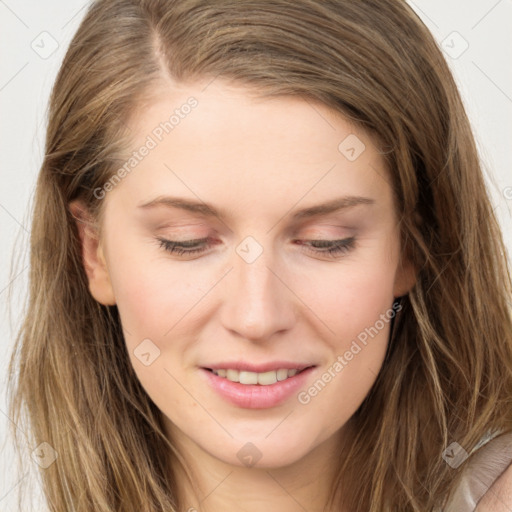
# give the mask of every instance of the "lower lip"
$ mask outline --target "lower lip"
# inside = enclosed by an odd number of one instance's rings
[[[290,377],[283,381],[279,381],[270,385],[248,385],[237,383],[216,375],[211,371],[201,367],[201,370],[207,379],[210,386],[226,400],[239,407],[249,409],[264,409],[274,407],[280,405],[305,386],[306,381],[316,367],[310,367],[292,377]]]

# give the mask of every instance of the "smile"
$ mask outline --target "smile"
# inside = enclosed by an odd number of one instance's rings
[[[223,399],[235,406],[247,409],[266,409],[278,406],[286,402],[296,395],[300,389],[307,387],[307,383],[318,370],[316,365],[297,368],[281,368],[273,369],[263,368],[267,371],[259,372],[251,371],[244,369],[223,368],[219,365],[215,368],[200,368],[201,372],[210,388]]]
[[[260,385],[265,386],[274,384],[279,381],[283,381],[298,374],[300,370],[283,368],[281,369],[268,371],[260,373],[248,371],[240,371],[236,369],[222,369],[210,370],[216,375],[220,377],[225,378],[230,381],[248,385]]]

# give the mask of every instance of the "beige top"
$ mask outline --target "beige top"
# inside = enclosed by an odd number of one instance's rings
[[[494,433],[484,437],[470,453],[471,459],[464,471],[462,479],[451,498],[441,512],[474,512],[478,504],[492,485],[505,471],[512,464],[512,434],[501,435]],[[478,450],[478,453],[472,454]]]

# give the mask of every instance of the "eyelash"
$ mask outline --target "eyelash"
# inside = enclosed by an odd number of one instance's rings
[[[353,249],[356,239],[354,236],[349,238],[338,240],[307,240],[306,243],[319,245],[318,248],[307,246],[310,251],[316,254],[325,255],[331,258],[337,258]],[[199,254],[206,251],[207,246],[197,247],[197,246],[208,242],[208,238],[183,241],[176,241],[168,240],[163,238],[157,237],[158,242],[163,249],[170,253],[180,255],[178,256]],[[319,250],[322,246],[325,250]]]

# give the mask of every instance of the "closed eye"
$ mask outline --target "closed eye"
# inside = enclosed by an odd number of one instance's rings
[[[309,252],[319,255],[325,255],[332,258],[335,258],[348,252],[354,248],[356,240],[353,236],[348,238],[337,240],[298,240],[297,242]],[[157,237],[157,240],[162,248],[169,253],[181,256],[196,255],[206,252],[212,244],[209,244],[209,238],[197,239],[185,241],[175,241]]]

